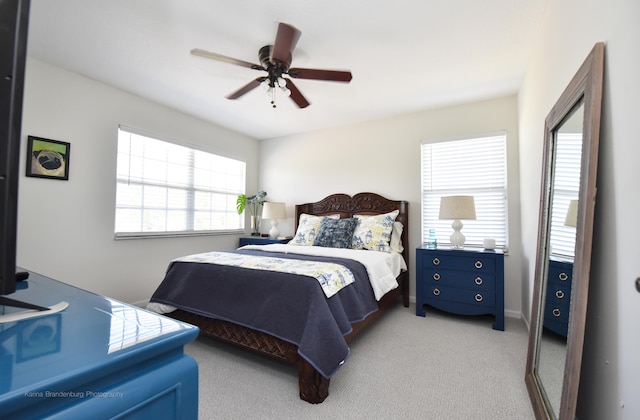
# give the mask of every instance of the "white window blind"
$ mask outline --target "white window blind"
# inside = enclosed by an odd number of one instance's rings
[[[553,176],[553,189],[550,234],[551,255],[560,258],[574,256],[576,232],[576,227],[567,222],[567,215],[570,201],[578,199],[579,193],[582,146],[582,133],[567,133],[557,132],[555,155],[555,170]]]
[[[132,237],[189,235],[244,230],[244,218],[236,213],[236,196],[244,193],[246,163],[154,138],[120,125],[118,132],[117,173],[117,183],[115,217],[115,238]]]
[[[476,220],[462,220],[463,225],[462,232],[466,238],[465,247],[483,246],[483,238],[495,238],[496,246],[506,249],[508,244],[507,189],[506,162],[506,133],[501,133],[482,137],[432,143],[421,144],[422,179],[422,243],[426,242],[430,229],[435,229],[438,245],[450,245],[450,236],[453,231],[451,225],[453,220],[439,220],[440,197],[456,195],[470,195],[474,197],[476,212]]]

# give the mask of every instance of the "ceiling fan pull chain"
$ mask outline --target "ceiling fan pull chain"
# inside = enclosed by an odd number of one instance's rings
[[[276,108],[275,98],[276,94],[276,89],[274,88],[271,89],[272,97],[271,104],[273,108]]]

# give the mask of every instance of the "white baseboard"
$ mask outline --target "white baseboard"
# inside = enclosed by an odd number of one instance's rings
[[[514,318],[518,318],[518,319],[522,318],[522,313],[518,311],[508,310],[505,309],[504,313],[505,315],[505,317]]]

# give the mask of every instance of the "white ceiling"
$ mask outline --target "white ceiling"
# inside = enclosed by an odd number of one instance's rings
[[[33,57],[174,108],[258,139],[265,139],[368,120],[434,107],[510,94],[517,91],[523,78],[528,56],[548,0],[437,0],[270,0],[32,0],[28,54]],[[293,56],[292,67],[351,70],[354,79],[349,84],[297,79],[296,85],[312,105],[301,110],[288,98],[280,96],[275,110],[270,107],[269,99],[261,89],[254,90],[237,100],[224,99],[227,95],[264,73],[246,68],[190,55],[191,48],[200,48],[258,64],[258,48],[274,42],[278,22],[289,23],[303,32]]]

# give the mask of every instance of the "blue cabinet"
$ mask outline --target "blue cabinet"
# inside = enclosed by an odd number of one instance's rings
[[[424,305],[429,305],[447,312],[464,315],[480,315],[491,314],[495,316],[495,322],[492,327],[497,330],[504,330],[504,253],[500,250],[476,250],[430,249],[420,246],[416,251],[416,316],[425,316]]]
[[[0,418],[89,418],[96,419],[117,417],[126,419],[151,418],[196,419],[198,414],[198,368],[194,359],[183,353],[183,346],[197,338],[198,328],[169,318],[70,286],[31,272],[25,289],[17,291],[11,298],[43,306],[51,306],[61,301],[69,302],[69,306],[60,313],[29,319],[0,324]],[[0,306],[0,314],[21,311],[15,308]]]

